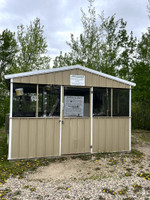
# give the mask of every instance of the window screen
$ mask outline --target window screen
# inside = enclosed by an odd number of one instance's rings
[[[129,116],[129,90],[127,89],[113,89],[113,116]]]
[[[90,89],[88,88],[81,88],[65,87],[64,94],[64,117],[89,117],[90,115]]]
[[[111,91],[110,88],[93,88],[93,116],[110,116],[111,112],[110,114],[110,110],[111,94],[110,96]]]
[[[39,85],[39,95],[38,112],[38,116],[40,117],[44,117],[49,116],[47,117],[56,116],[60,116],[60,86],[52,85]]]
[[[13,84],[13,117],[35,117],[36,115],[36,85],[32,84]]]

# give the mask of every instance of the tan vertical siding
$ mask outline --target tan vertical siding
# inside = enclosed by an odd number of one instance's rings
[[[57,118],[23,118],[12,118],[12,159],[27,158],[41,157],[50,156],[58,156],[59,152],[59,119]],[[129,150],[129,117],[103,118],[97,117],[93,119],[93,152],[102,152],[125,151]],[[62,127],[62,154],[86,153],[90,151],[90,118],[84,118],[80,119],[76,118],[65,118]]]
[[[111,119],[113,120],[113,126],[112,130],[113,134],[113,140],[112,141],[113,145],[113,149],[114,151],[118,151],[119,147],[119,139],[118,141],[119,133],[119,128],[118,123],[119,125],[119,120],[115,119]]]
[[[32,83],[36,82],[37,84],[38,80],[38,76],[30,76],[30,81],[29,79],[30,83]]]
[[[105,87],[124,88],[129,88],[129,85],[113,80],[85,71],[78,69],[74,69],[72,70],[68,70],[60,72],[52,72],[48,74],[35,75],[24,77],[18,78],[14,78],[14,83],[25,83],[44,84],[52,84],[61,85],[65,85],[69,86],[70,84],[70,74],[83,75],[85,76],[85,86],[90,87],[88,86],[97,87]]]
[[[62,129],[62,151],[61,149],[62,154],[69,154],[70,150],[71,152],[70,147],[70,143],[68,142],[72,141],[73,143],[73,141],[69,139],[72,137],[73,132],[70,132],[70,126],[71,124],[70,119],[66,119],[68,120],[63,120]]]
[[[129,150],[129,119],[128,117],[124,118],[119,117],[117,118],[93,118],[93,151],[96,152],[107,152],[120,151]]]
[[[69,122],[67,118],[67,120],[65,119],[66,122],[68,121],[70,124],[69,125],[68,127],[72,127],[71,128],[71,132],[70,131],[70,130],[68,130],[69,132],[66,132],[68,135],[67,143],[69,142],[71,143],[67,145],[70,146],[70,148],[68,148],[68,152],[72,152],[77,153],[78,145],[78,134],[77,136],[78,130],[78,121],[76,120],[69,120]],[[65,127],[66,126],[62,127],[65,128]],[[61,144],[64,145],[64,143]],[[70,134],[67,133],[69,133],[70,132]],[[63,132],[64,134],[64,131]],[[63,148],[64,150],[64,147]]]
[[[27,152],[28,146],[28,119],[24,120],[25,121],[21,120],[20,121],[20,130],[19,135],[20,133],[20,139],[19,143],[20,147],[19,155],[20,159],[22,156],[23,158],[28,157],[27,153],[29,152]]]
[[[64,118],[64,123],[62,126],[62,154],[68,154],[81,153],[85,153],[90,152],[90,118],[84,118],[80,119],[76,118],[66,118],[65,120]]]
[[[84,143],[85,141],[85,147],[84,145],[85,149],[85,152],[90,152],[90,146],[91,138],[91,134],[90,129],[91,131],[91,126],[88,118],[86,121],[85,119],[84,128],[85,126],[84,135],[85,133],[84,138],[85,136],[84,141],[85,139]]]
[[[11,157],[15,158],[19,158],[19,148],[20,150],[19,146],[20,148],[19,142],[20,144],[20,133],[19,135],[20,129],[20,123],[18,118],[18,120],[14,119],[13,121],[12,119],[12,139],[11,143],[12,142]]]
[[[63,70],[62,75],[63,80],[62,81],[62,85],[70,85],[70,71],[64,71]]]
[[[76,153],[81,153],[79,152],[84,153],[85,151],[85,127],[84,129],[85,125],[85,122],[84,124],[83,120],[78,119],[78,132],[77,130],[78,134],[78,146],[77,150],[78,152]]]
[[[25,158],[43,157],[48,156],[57,156],[59,153],[59,119],[57,118],[44,118],[13,118],[12,121],[12,153],[11,155],[12,159]]]
[[[33,119],[30,119],[29,122],[28,127],[29,125],[29,142],[28,140],[29,144],[29,148],[28,155],[29,158],[36,157],[37,153],[36,152],[37,136],[37,121]]]
[[[45,139],[45,125],[44,127],[45,123],[44,124],[45,120],[41,119],[39,119],[37,125],[37,157],[43,157],[44,155],[45,141],[44,143]]]
[[[106,146],[105,147],[107,148],[104,150],[110,152],[113,151],[112,146],[113,132],[112,134],[113,121],[111,119],[107,119],[106,121],[105,119],[106,133],[106,137],[105,142],[106,140]]]
[[[56,156],[59,155],[59,147],[60,133],[60,126],[59,119],[55,119],[54,121],[55,131],[54,133],[52,129],[51,130],[51,134],[54,134],[54,144],[53,142],[54,154],[52,155]]]

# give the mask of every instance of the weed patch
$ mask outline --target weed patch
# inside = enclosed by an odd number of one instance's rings
[[[125,176],[132,176],[132,173],[131,172],[127,172],[126,174],[125,172]]]
[[[113,190],[108,189],[110,188],[103,188],[102,192],[103,191],[105,193],[111,194],[112,195],[116,195],[116,192]]]
[[[137,175],[138,176],[147,180],[150,180],[150,173],[149,172],[145,172],[141,171],[143,172],[138,172]]]
[[[118,194],[123,195],[125,195],[128,190],[128,189],[127,185],[126,187],[118,191]]]
[[[95,168],[96,172],[97,171],[101,169],[98,167]]]
[[[10,193],[12,191],[8,188],[7,188],[3,190],[0,190],[0,197],[1,199],[6,196],[6,194]]]
[[[118,160],[117,160],[113,158],[113,159],[107,161],[110,163],[107,163],[111,166],[116,165],[118,164]]]
[[[14,192],[14,196],[21,195],[21,192],[22,191],[18,190]]]
[[[142,188],[142,186],[137,184],[137,183],[133,185],[134,190],[134,194],[135,193],[139,192]]]
[[[135,158],[143,158],[144,157],[144,153],[135,149],[132,149],[131,151],[131,155]]]

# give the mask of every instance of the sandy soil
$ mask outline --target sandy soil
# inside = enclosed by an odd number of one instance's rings
[[[27,178],[31,179],[29,180],[42,179],[46,179],[51,180],[49,179],[56,180],[64,180],[73,179],[71,180],[78,179],[84,179],[92,176],[95,175],[95,171],[101,171],[102,174],[102,171],[104,176],[107,168],[106,165],[106,160],[101,160],[101,162],[99,162],[93,158],[93,160],[85,161],[75,158],[77,159],[73,159],[69,158],[65,161],[61,162],[53,163],[46,167],[41,167],[33,174],[29,174]],[[107,177],[108,175],[108,170],[107,172]],[[112,167],[111,168],[112,170]]]

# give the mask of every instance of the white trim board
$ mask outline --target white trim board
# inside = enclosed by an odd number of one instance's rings
[[[13,103],[13,79],[11,79],[10,84],[10,108],[9,123],[9,138],[8,153],[8,160],[12,159],[11,158],[11,154],[12,142],[12,117]]]
[[[61,86],[60,91],[60,118],[59,123],[60,121],[60,131],[59,146],[59,156],[61,156],[61,155],[62,149],[61,151],[62,145],[62,123],[63,117],[62,119],[63,115],[63,92],[64,88],[65,87]]]
[[[129,151],[131,151],[131,87],[130,85],[129,96]]]
[[[93,87],[91,87],[90,90],[90,104],[91,108],[90,111],[91,109],[90,113],[91,125],[91,144],[90,145],[91,149],[91,153],[93,153]]]
[[[25,77],[35,75],[45,74],[57,72],[66,71],[75,69],[79,69],[84,71],[89,72],[93,74],[95,74],[106,78],[120,82],[131,86],[136,86],[136,84],[132,82],[116,77],[100,72],[96,71],[97,70],[90,69],[79,65],[76,65],[72,66],[68,66],[57,68],[50,69],[44,70],[40,70],[28,72],[21,73],[15,74],[5,75],[5,79],[9,79],[16,78]]]

